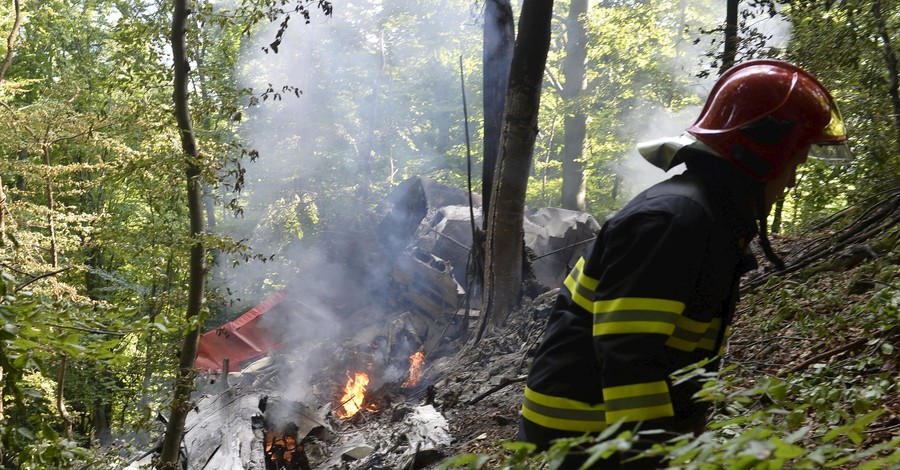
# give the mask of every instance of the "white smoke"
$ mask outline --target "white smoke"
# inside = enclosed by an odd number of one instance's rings
[[[312,388],[314,383],[327,387],[328,383],[312,378],[333,366],[335,348],[345,335],[356,333],[362,324],[347,319],[380,316],[375,297],[364,311],[348,300],[368,292],[384,296],[385,292],[366,283],[386,283],[386,273],[357,272],[336,258],[361,259],[375,251],[359,245],[341,245],[343,233],[319,233],[316,248],[306,243],[310,232],[324,226],[312,220],[316,214],[323,219],[349,211],[346,202],[353,200],[361,180],[359,161],[362,154],[377,157],[381,194],[389,190],[383,168],[395,168],[394,184],[417,173],[417,168],[446,167],[448,156],[435,143],[456,131],[455,142],[462,142],[459,74],[442,73],[463,53],[480,56],[481,28],[472,21],[466,2],[448,0],[423,14],[418,1],[335,3],[332,17],[312,9],[309,25],[295,14],[275,51],[272,45],[280,22],[274,22],[257,34],[244,52],[237,71],[245,87],[252,88],[256,104],[248,107],[240,130],[246,148],[256,150],[260,157],[254,162],[244,161],[246,187],[241,195],[246,220],[220,226],[268,260],[264,263],[254,260],[227,267],[229,290],[245,303],[277,288],[285,288],[287,298],[279,308],[295,310],[271,316],[271,331],[289,334],[302,349],[284,352],[281,378],[285,398],[309,402],[328,392]],[[375,244],[375,228],[334,224],[335,231],[360,230]],[[480,103],[479,97],[469,96],[469,103]],[[370,208],[360,204],[360,213]]]

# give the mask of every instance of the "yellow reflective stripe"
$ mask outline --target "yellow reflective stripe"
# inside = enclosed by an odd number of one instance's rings
[[[599,283],[599,281],[583,273],[585,261],[582,256],[565,280],[564,283],[570,294],[573,301],[583,309],[591,313],[593,306],[594,292]]]
[[[562,397],[558,397],[544,394],[535,391],[526,386],[525,391],[525,397],[538,404],[550,407],[574,410],[596,411],[606,409],[603,403],[592,405],[583,402]]]
[[[710,327],[711,323],[694,320],[683,316],[679,316],[676,322],[676,327],[671,336],[667,339],[665,344],[672,348],[687,352],[692,352],[697,348],[699,343],[706,335]]]
[[[626,422],[643,421],[674,416],[674,411],[671,403],[669,404],[630,410],[612,411],[608,411],[606,415],[608,423],[614,423],[622,420]]]
[[[665,312],[679,315],[685,310],[685,304],[681,302],[662,299],[625,297],[617,299],[596,301],[592,313],[599,314],[617,311],[634,310],[639,310]]]
[[[604,388],[603,393],[606,410],[606,418],[608,423],[616,422],[622,420],[627,422],[638,421],[674,416],[674,411],[669,393],[668,384],[664,381],[658,381],[649,383],[635,384]]]
[[[693,352],[697,347],[698,342],[693,342],[685,340],[673,335],[666,339],[665,345],[671,348],[687,352]]]
[[[523,417],[541,426],[559,430],[581,432],[599,432],[606,428],[605,407],[603,403],[593,405],[570,399],[542,394],[533,390],[526,386],[522,410]]]
[[[588,312],[598,315],[604,315],[616,312],[626,312],[633,315],[627,317],[616,317],[604,316],[599,318],[595,316],[594,335],[618,332],[625,333],[638,333],[647,332],[671,334],[674,327],[675,319],[685,310],[685,304],[677,301],[662,299],[627,297],[607,300],[596,300],[596,290],[600,281],[584,273],[585,259],[581,257],[565,280],[564,285],[568,291],[574,303]],[[605,327],[599,327],[599,332],[597,324],[608,322],[624,322],[618,326],[610,326],[607,333]],[[634,314],[645,318],[633,318]],[[629,325],[624,323],[635,322]]]
[[[581,257],[573,269],[572,273],[575,274],[579,284],[580,284],[590,291],[594,291],[599,284],[599,280],[592,277],[584,273],[585,258]]]
[[[668,384],[664,381],[658,381],[656,382],[645,383],[608,387],[603,388],[603,397],[605,402],[620,399],[646,395],[652,395],[662,393],[668,393]]]
[[[656,334],[671,335],[674,329],[674,322],[654,321],[620,321],[618,322],[602,323],[593,325],[593,335],[598,336],[612,334]]]
[[[692,333],[702,334],[706,332],[710,326],[710,322],[705,322],[694,320],[688,317],[680,316],[676,324],[677,328]]]
[[[620,298],[594,302],[594,315],[593,335],[655,333],[669,335],[673,333],[680,314],[684,311],[685,305],[681,302],[662,299],[640,298]]]
[[[698,348],[710,351],[714,351],[718,337],[718,333],[722,326],[722,322],[721,318],[715,318],[710,322],[710,326],[709,328],[697,345]]]

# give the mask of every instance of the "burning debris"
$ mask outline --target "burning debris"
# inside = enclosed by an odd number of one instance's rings
[[[347,383],[343,390],[344,394],[341,398],[339,407],[336,412],[337,416],[344,419],[352,417],[362,409],[365,399],[366,388],[370,382],[367,374],[361,372],[357,372],[351,377],[349,371],[347,373],[348,379]]]
[[[283,432],[266,431],[264,448],[266,456],[266,470],[297,470],[309,468],[309,462],[303,451],[303,447],[297,442],[296,432],[291,432],[287,430]]]
[[[371,231],[342,230],[329,262],[344,266],[310,271],[310,277],[328,271],[358,277],[341,279],[341,284],[365,278],[373,279],[339,297],[332,288],[327,298],[318,297],[311,287],[317,279],[305,279],[272,296],[240,318],[202,337],[200,369],[209,375],[186,426],[185,455],[188,470],[238,470],[362,468],[423,468],[443,457],[454,438],[445,414],[466,401],[450,382],[442,381],[442,366],[457,353],[474,327],[478,312],[459,313],[467,296],[465,273],[472,238],[466,194],[420,177],[403,183],[378,211],[383,214],[374,244]],[[537,287],[556,284],[556,277],[578,258],[600,226],[587,215],[554,209],[532,212],[526,222],[526,237]],[[494,374],[488,369],[481,371],[486,389],[469,391],[469,398],[498,390]],[[520,357],[528,346],[519,337],[509,341],[509,349]],[[346,312],[328,318],[321,311]],[[343,336],[335,325],[348,325]],[[305,332],[299,340],[287,333]],[[471,363],[464,372],[475,373]],[[513,361],[503,367],[517,367]],[[138,468],[143,460],[128,468]],[[372,301],[385,296],[385,302]]]
[[[421,348],[410,357],[409,376],[401,385],[401,387],[406,388],[415,387],[422,375],[424,367],[424,352]]]

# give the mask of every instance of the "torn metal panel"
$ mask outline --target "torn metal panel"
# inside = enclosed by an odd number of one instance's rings
[[[220,394],[209,397],[202,397],[186,418],[184,440],[188,470],[238,470],[261,469],[256,463],[265,461],[260,445],[253,446],[253,441],[261,438],[253,427],[254,419],[259,421],[262,415],[259,405],[260,395],[235,388],[231,388]],[[254,455],[254,449],[258,449],[259,455]]]
[[[446,322],[446,311],[455,311],[464,296],[464,291],[453,275],[454,268],[450,263],[427,252],[417,250],[411,255],[402,255],[398,258],[391,275],[392,286],[401,300],[435,321]]]
[[[408,448],[402,455],[406,457],[402,468],[417,469],[424,468],[438,461],[446,456],[446,451],[453,439],[449,432],[449,426],[446,418],[431,405],[425,405],[414,408],[404,419],[402,425],[408,429],[404,434],[409,444]]]
[[[323,412],[316,411],[301,403],[289,400],[276,396],[269,396],[266,401],[264,415],[267,428],[278,431],[282,431],[288,427],[295,428],[298,442],[313,434],[321,439],[326,440],[331,438],[333,431],[330,424],[326,420]]]
[[[420,229],[414,242],[419,249],[445,260],[454,267],[454,276],[457,282],[463,286],[467,286],[467,269],[472,241],[472,223],[471,219],[474,212],[474,226],[479,229],[482,225],[482,212],[481,207],[475,207],[471,213],[468,205],[453,205],[441,207],[433,212]]]
[[[466,191],[444,185],[425,177],[413,177],[399,184],[384,201],[379,208],[379,212],[385,213],[382,221],[376,229],[377,237],[389,258],[400,253],[410,240],[416,230],[428,213],[445,206],[452,205],[468,205],[469,196]],[[474,205],[481,207],[481,197],[473,193],[472,198]]]
[[[235,386],[215,395],[201,397],[186,419],[183,443],[187,457],[187,470],[264,470],[266,461],[264,445],[264,432],[268,429],[280,432],[288,428],[298,443],[311,434],[322,439],[331,438],[331,427],[322,416],[302,404],[277,397],[269,397],[266,392],[249,390],[245,387]]]
[[[524,226],[525,245],[533,251],[532,267],[536,280],[547,289],[558,287],[579,258],[589,250],[600,229],[600,225],[593,217],[586,213],[556,208],[546,208],[526,211]]]

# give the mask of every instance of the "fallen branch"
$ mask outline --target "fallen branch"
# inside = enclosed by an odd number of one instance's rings
[[[778,375],[783,375],[795,373],[806,368],[812,364],[842,353],[856,349],[865,345],[870,340],[867,338],[860,338],[852,342],[824,352],[813,356],[805,361],[782,372]]]
[[[513,378],[503,377],[498,385],[493,387],[487,391],[481,394],[466,402],[467,405],[472,405],[477,403],[485,398],[490,395],[502,389],[511,384],[525,381],[527,379],[527,375],[523,375]]]

